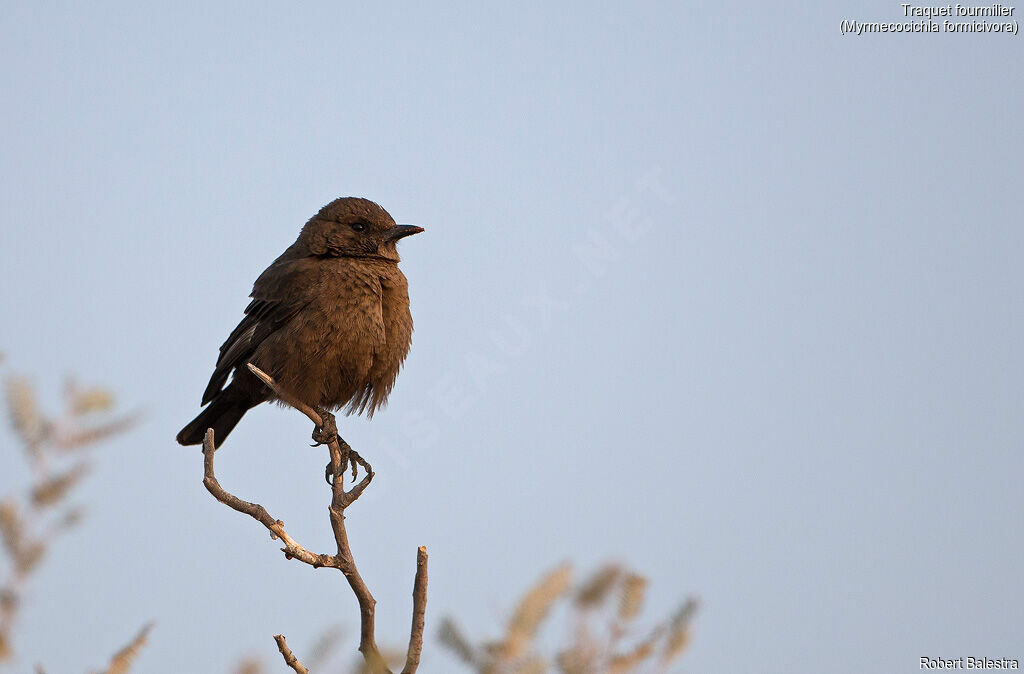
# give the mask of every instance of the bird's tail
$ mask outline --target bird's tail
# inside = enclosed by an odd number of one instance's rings
[[[231,386],[218,394],[201,413],[178,433],[176,438],[179,443],[186,446],[202,444],[207,429],[213,428],[215,447],[219,447],[224,440],[248,410],[260,402],[252,399],[234,390]]]

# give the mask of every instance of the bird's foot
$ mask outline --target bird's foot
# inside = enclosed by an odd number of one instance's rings
[[[314,447],[329,444],[334,441],[339,440],[338,431],[334,415],[327,411],[321,408],[315,408],[321,419],[321,424],[316,426],[312,434],[312,438],[315,442]]]
[[[333,486],[336,479],[343,478],[347,470],[351,468],[352,481],[355,482],[358,474],[358,467],[362,466],[366,474],[372,473],[372,467],[353,449],[343,440],[340,441],[341,453],[341,461],[336,473],[332,462],[328,462],[325,468],[325,478],[328,484]]]

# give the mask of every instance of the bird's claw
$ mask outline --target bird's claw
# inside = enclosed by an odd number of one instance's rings
[[[370,466],[358,453],[342,440],[341,443],[342,448],[341,459],[341,463],[336,474],[332,462],[328,462],[325,468],[325,479],[329,485],[334,485],[334,480],[338,477],[343,477],[347,470],[351,469],[351,474],[353,483],[357,480],[358,468],[361,464],[368,475],[372,471]]]

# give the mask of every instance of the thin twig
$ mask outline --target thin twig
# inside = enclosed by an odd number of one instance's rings
[[[425,624],[425,614],[427,598],[427,552],[425,546],[419,546],[417,553],[417,570],[414,583],[413,596],[413,610],[411,631],[406,663],[401,674],[414,674],[418,667],[422,650],[423,635]]]
[[[287,644],[286,639],[284,635],[275,635],[274,638],[277,643],[280,652],[283,657],[286,664],[298,674],[309,674],[309,670],[301,663],[293,653]]]

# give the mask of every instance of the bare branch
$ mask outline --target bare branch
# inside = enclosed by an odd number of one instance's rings
[[[337,546],[337,555],[314,554],[298,544],[285,532],[283,522],[275,519],[260,505],[242,500],[223,489],[215,476],[213,460],[215,452],[213,430],[208,428],[203,444],[204,462],[204,485],[216,499],[237,511],[249,515],[265,526],[275,538],[280,538],[285,544],[286,557],[298,559],[317,568],[326,567],[341,569],[358,603],[360,612],[360,650],[369,671],[375,674],[392,674],[375,640],[375,611],[376,601],[358,571],[351,549],[345,524],[345,509],[357,500],[375,476],[371,466],[333,431],[326,444],[329,450],[331,473],[334,477],[331,486],[330,520]],[[422,650],[427,592],[427,553],[423,546],[417,552],[417,569],[414,582],[412,624],[406,662],[401,674],[414,674],[418,667]],[[328,427],[335,431],[333,416],[315,409],[296,399],[283,389],[266,373],[249,362],[248,368],[273,391],[277,397],[304,414],[317,426],[318,433]],[[297,672],[307,671],[287,649],[283,636],[277,636],[278,644],[288,664]],[[356,477],[356,466],[362,466],[366,475],[346,491],[344,484],[344,472],[351,464],[354,483]]]
[[[301,663],[293,653],[287,644],[286,639],[284,635],[275,635],[274,638],[277,643],[280,652],[284,659],[286,665],[293,669],[296,674],[309,674],[309,670]]]
[[[212,429],[208,429],[203,442],[204,466],[204,485],[217,500],[235,510],[252,517],[261,523],[271,532],[272,538],[281,540],[285,545],[282,550],[288,558],[295,558],[316,568],[327,566],[336,566],[336,559],[328,555],[312,553],[299,544],[285,531],[283,522],[272,517],[263,506],[245,501],[224,490],[215,476],[214,467],[214,433]]]

